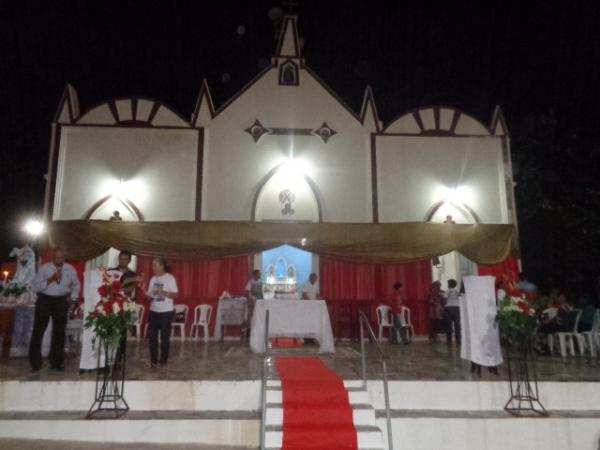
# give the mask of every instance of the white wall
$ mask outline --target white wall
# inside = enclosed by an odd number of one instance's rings
[[[370,157],[367,134],[357,119],[347,111],[306,71],[300,69],[300,86],[278,86],[278,69],[272,69],[214,119],[207,127],[204,153],[203,220],[250,220],[252,200],[262,180],[268,172],[288,159],[289,149],[293,148],[295,158],[302,161],[305,173],[315,182],[317,193],[322,201],[323,221],[358,222],[371,222]],[[282,136],[264,135],[257,144],[244,130],[252,125],[257,118],[266,128],[318,128],[325,122],[338,133],[326,143],[316,136]]]
[[[93,204],[105,196],[116,191],[133,202],[142,212],[146,220],[194,220],[195,212],[198,130],[146,128],[63,126],[61,130],[57,182],[53,219],[80,219]]]
[[[398,136],[378,136],[376,143],[377,153],[377,169],[379,208],[379,218],[381,222],[395,222],[424,221],[428,211],[435,203],[450,197],[456,197],[475,211],[483,223],[507,223],[507,217],[502,156],[501,139],[494,137],[420,137]],[[451,190],[458,190],[454,194]]]

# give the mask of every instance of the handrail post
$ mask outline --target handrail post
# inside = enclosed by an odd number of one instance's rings
[[[362,362],[363,382],[363,386],[366,390],[366,368],[365,349],[363,339],[363,325],[366,326],[370,340],[374,342],[378,351],[382,368],[384,395],[386,414],[388,445],[389,450],[393,450],[390,406],[388,385],[386,357],[380,344],[366,316],[362,310],[359,310],[359,316],[361,339],[361,352]]]
[[[362,360],[362,373],[363,385],[363,389],[367,388],[366,365],[365,345],[364,342],[364,332],[363,317],[359,313],[360,333],[361,356]]]
[[[388,441],[388,448],[391,450],[393,449],[393,443],[391,421],[390,405],[387,372],[387,365],[386,361],[383,357],[382,360],[383,382],[386,414],[387,429]]]
[[[266,308],[265,317],[265,335],[263,345],[263,360],[261,378],[261,420],[260,443],[260,449],[265,450],[266,448],[266,387],[267,367],[270,356],[269,355],[269,348],[268,344],[269,340],[269,310]]]

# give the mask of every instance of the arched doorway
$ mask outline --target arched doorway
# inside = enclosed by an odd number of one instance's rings
[[[294,160],[290,160],[268,172],[258,185],[252,204],[252,221],[288,222],[292,223],[311,222],[322,222],[321,204],[315,183],[303,172],[301,167]],[[262,270],[262,278],[265,298],[300,298],[302,287],[312,272],[318,273],[318,256],[306,251],[288,245],[284,245],[255,255],[253,268]]]
[[[454,251],[443,255],[440,255],[432,260],[432,277],[433,281],[440,281],[445,290],[448,279],[455,279],[460,284],[463,277],[469,275],[476,275],[478,272],[477,264],[456,251]],[[479,218],[473,209],[464,204],[446,201],[441,201],[431,207],[426,217],[426,221],[438,223],[459,224],[470,224],[481,223]]]
[[[143,221],[144,217],[142,213],[136,205],[130,200],[120,198],[114,195],[110,195],[101,199],[95,203],[88,209],[84,215],[84,220],[105,220],[109,221],[115,219],[115,212],[118,212],[119,220],[124,221]],[[108,251],[92,260],[86,262],[86,271],[96,269],[103,267],[117,267],[119,250],[111,248]],[[137,263],[137,259],[134,254],[129,268],[135,270]]]

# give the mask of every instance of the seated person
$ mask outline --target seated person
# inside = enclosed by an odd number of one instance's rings
[[[582,298],[582,309],[580,319],[578,325],[578,332],[584,332],[591,331],[593,325],[594,319],[596,312],[596,308],[593,302],[592,302],[587,298]]]
[[[574,325],[578,311],[574,310],[571,302],[567,300],[563,293],[558,298],[558,308],[548,308],[542,313],[541,324],[539,329],[540,333],[547,334],[562,332],[569,332],[573,331]]]
[[[321,300],[319,284],[317,280],[317,276],[315,273],[311,273],[308,281],[304,285],[302,291],[302,300]]]

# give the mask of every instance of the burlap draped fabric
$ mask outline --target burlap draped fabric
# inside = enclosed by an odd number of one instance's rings
[[[165,222],[74,221],[54,221],[49,226],[49,242],[51,246],[60,246],[66,249],[69,259],[75,261],[88,260],[100,255],[110,248],[127,249],[138,255],[178,258],[216,259],[254,253],[286,244],[319,254],[358,262],[397,263],[426,259],[456,250],[471,260],[481,264],[494,264],[505,260],[509,255],[518,257],[518,244],[517,231],[514,225],[501,224],[477,225],[426,223],[285,223],[263,222],[187,222],[183,221]]]

